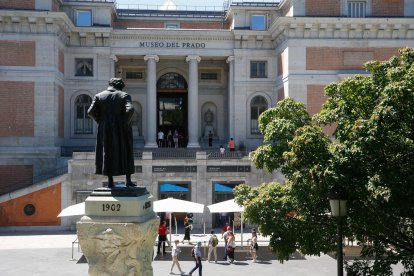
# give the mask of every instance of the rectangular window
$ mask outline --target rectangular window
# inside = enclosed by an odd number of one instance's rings
[[[364,1],[349,1],[348,4],[348,17],[355,18],[362,18],[366,16],[366,2]]]
[[[250,77],[253,78],[267,78],[267,62],[265,61],[251,61],[250,66]]]
[[[170,29],[179,29],[179,23],[165,23],[165,28]]]
[[[218,78],[218,74],[216,73],[202,73],[204,72],[200,73],[200,76],[201,80],[217,80]]]
[[[252,30],[266,30],[267,28],[266,16],[264,15],[252,15],[251,18],[251,26],[250,26]]]
[[[89,58],[76,58],[75,61],[75,76],[93,76],[93,59]]]
[[[143,79],[143,73],[141,72],[126,72],[126,79]]]
[[[90,10],[76,10],[75,13],[76,26],[83,27],[89,27],[93,25],[92,22],[92,11]]]

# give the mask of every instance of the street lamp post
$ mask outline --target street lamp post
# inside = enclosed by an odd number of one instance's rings
[[[331,188],[328,194],[328,198],[330,203],[331,211],[332,216],[337,219],[337,276],[343,276],[343,254],[342,231],[342,225],[345,218],[347,214],[347,203],[348,195],[344,187],[340,186],[335,186]]]

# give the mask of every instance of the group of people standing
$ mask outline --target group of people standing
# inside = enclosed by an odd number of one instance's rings
[[[194,259],[196,265],[186,274],[184,274],[178,259],[182,249],[179,246],[180,241],[176,239],[172,245],[171,255],[172,257],[172,263],[170,271],[171,275],[175,266],[176,266],[182,275],[191,275],[198,269],[199,276],[202,276],[202,242],[198,241],[191,251],[191,255]],[[230,263],[233,263],[235,259],[234,255],[236,247],[235,235],[231,229],[230,225],[228,223],[223,227],[222,238],[224,241],[224,259]],[[217,249],[219,240],[213,229],[208,240],[208,252],[207,261],[210,263],[213,259],[216,264],[217,262]],[[166,254],[165,249],[165,243],[167,240],[168,229],[164,220],[160,225],[158,233],[159,233],[158,251],[156,252],[160,255],[162,245],[164,255]],[[257,239],[257,234],[256,229],[252,228],[252,237],[250,240],[250,253],[254,262],[257,262],[257,252],[258,248]],[[191,219],[187,217],[185,224],[190,230],[191,228],[189,221]],[[189,231],[185,236],[182,242],[188,239],[189,245],[190,243]]]
[[[164,131],[160,130],[157,134],[158,147],[164,147],[173,148],[183,147],[184,145],[184,137],[182,133],[175,129],[173,133],[170,129],[166,135],[162,132]]]

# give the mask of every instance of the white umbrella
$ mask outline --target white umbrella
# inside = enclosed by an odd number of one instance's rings
[[[240,212],[241,214],[241,246],[243,246],[243,215],[244,207],[237,204],[234,200],[235,199],[230,199],[232,200],[229,200],[210,205],[206,206],[208,207],[211,213],[231,212]]]
[[[198,213],[203,213],[204,211],[204,205],[202,204],[192,202],[188,201],[171,198],[167,198],[162,200],[154,201],[153,206],[153,210],[156,212],[168,212],[170,217],[169,216],[170,230],[170,242],[171,240],[171,213],[175,212]]]
[[[77,216],[85,215],[85,203],[83,202],[78,204],[72,205],[62,210],[58,216],[58,217]]]
[[[244,207],[237,204],[234,200],[235,199],[233,199],[225,201],[210,205],[206,206],[208,207],[211,213],[231,212],[242,212],[244,211]]]
[[[157,212],[180,212],[199,213],[203,213],[204,211],[204,205],[202,204],[192,202],[188,201],[171,198],[167,198],[162,200],[154,201],[153,205],[154,207],[154,211]]]

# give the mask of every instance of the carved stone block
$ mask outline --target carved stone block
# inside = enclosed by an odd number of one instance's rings
[[[135,276],[152,276],[153,272],[152,265],[154,245],[160,220],[155,215],[151,218],[143,222],[130,222],[122,223],[106,221],[105,223],[102,218],[97,221],[93,218],[85,216],[77,223],[77,232],[80,245],[89,265],[89,276],[112,276],[116,275]]]

